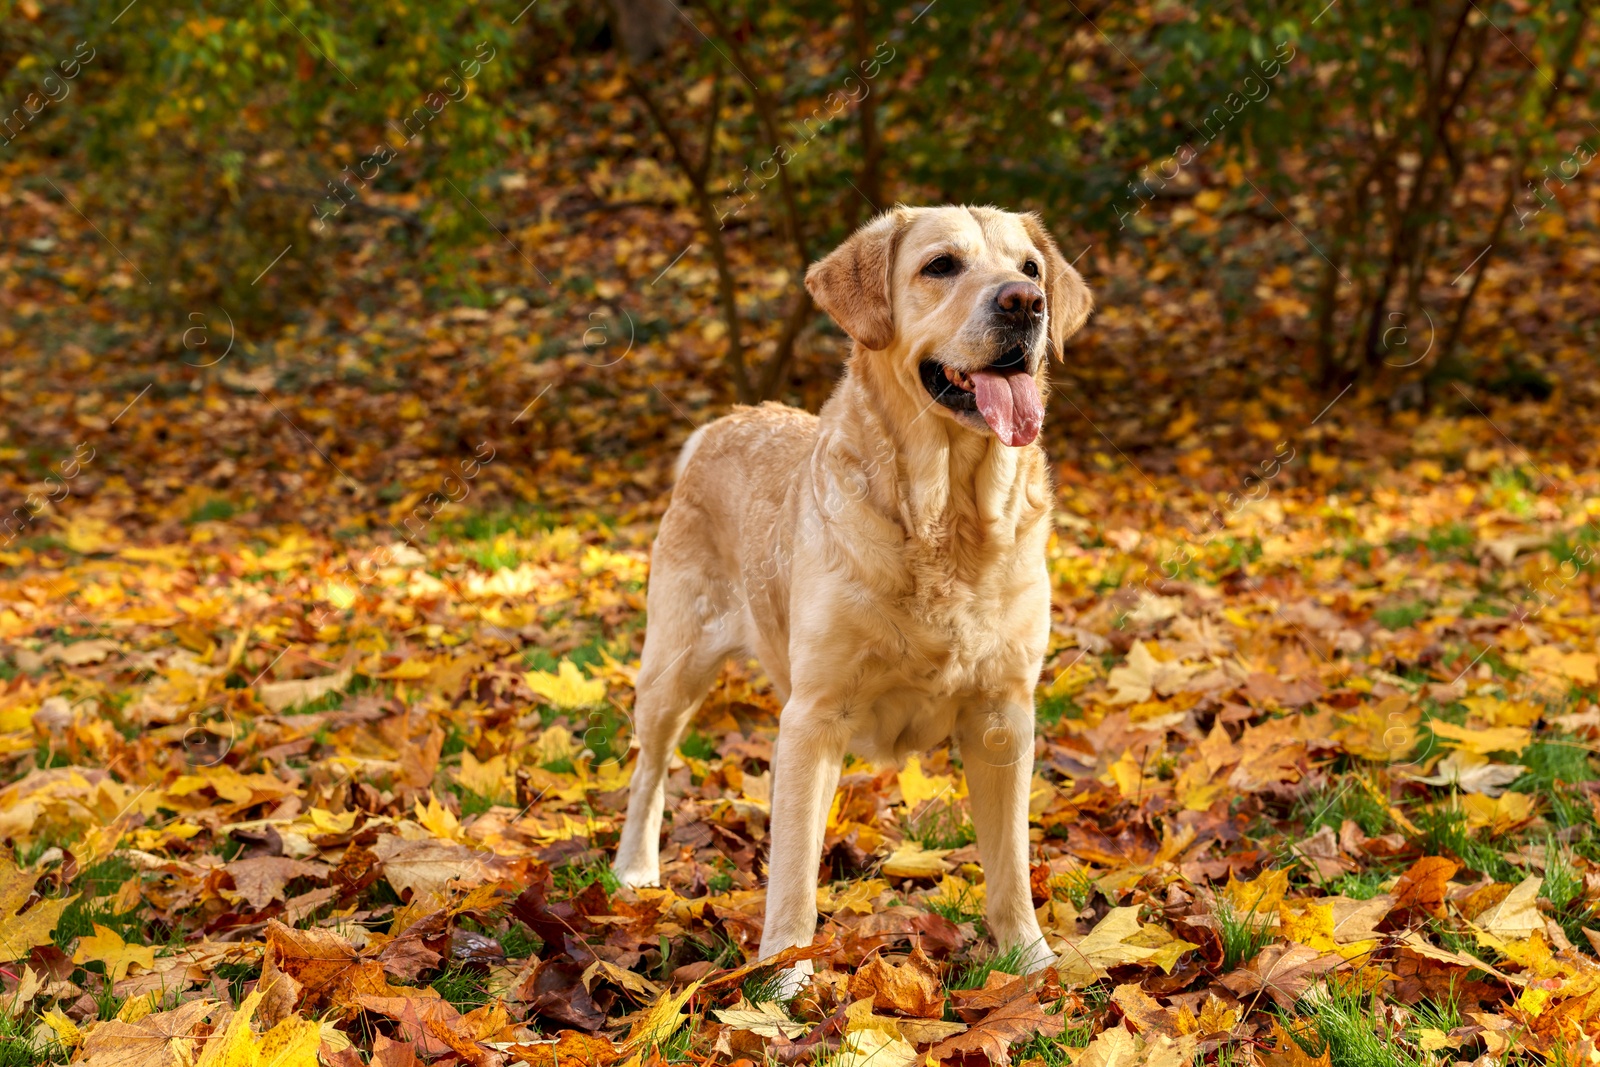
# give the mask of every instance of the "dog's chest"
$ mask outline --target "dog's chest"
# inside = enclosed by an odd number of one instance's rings
[[[891,610],[906,641],[890,641],[883,653],[900,659],[908,679],[924,698],[967,698],[974,694],[1010,688],[1027,675],[1033,662],[1041,654],[1048,627],[1048,594],[1041,550],[1031,564],[1014,551],[1000,552],[957,569],[950,566],[951,555],[934,547],[924,552],[907,552],[907,592],[894,600]]]

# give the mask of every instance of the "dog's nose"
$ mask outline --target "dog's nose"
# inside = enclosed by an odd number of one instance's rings
[[[994,302],[996,312],[1008,318],[1021,318],[1040,315],[1044,309],[1044,294],[1039,287],[1029,282],[1014,281],[1003,284],[996,292]]]

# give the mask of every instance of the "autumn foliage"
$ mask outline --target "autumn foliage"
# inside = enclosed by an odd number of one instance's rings
[[[1148,6],[705,7],[652,47],[584,4],[506,11],[392,4],[177,13],[142,5],[2,5],[8,109],[40,94],[0,157],[0,922],[0,1063],[144,1067],[718,1063],[1022,1063],[1087,1067],[1517,1067],[1594,1061],[1600,1016],[1600,707],[1593,240],[1600,186],[1578,173],[1592,29],[1585,5],[1152,9]],[[1030,829],[1033,901],[1059,966],[1030,976],[992,950],[959,752],[940,748],[895,767],[850,760],[828,819],[814,944],[758,962],[777,699],[752,664],[727,668],[672,764],[660,889],[620,890],[607,866],[625,807],[649,550],[683,440],[743,395],[818,407],[846,356],[843,338],[801,296],[799,270],[882,199],[1038,208],[1096,290],[1099,310],[1056,370],[1042,437],[1056,485],[1051,650],[1039,682]],[[1204,121],[1248,71],[1273,87],[1226,120]],[[815,970],[798,998],[778,1001],[775,966]],[[1215,136],[1172,173],[1188,118]],[[872,91],[816,126],[851,77]],[[472,91],[422,104],[452,70]],[[1522,195],[1542,167],[1573,176]]]

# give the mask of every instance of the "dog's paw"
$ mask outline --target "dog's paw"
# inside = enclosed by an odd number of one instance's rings
[[[658,868],[645,869],[614,865],[611,871],[622,887],[628,888],[655,887],[660,887],[660,874]]]

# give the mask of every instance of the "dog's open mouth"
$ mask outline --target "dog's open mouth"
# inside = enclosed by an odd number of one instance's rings
[[[936,360],[924,360],[919,366],[919,373],[925,388],[935,402],[954,412],[979,414],[1002,442],[1014,447],[1026,446],[1035,439],[1042,424],[1042,400],[1034,376],[1028,371],[1026,351],[1020,346],[1014,346],[985,368],[967,373]]]

